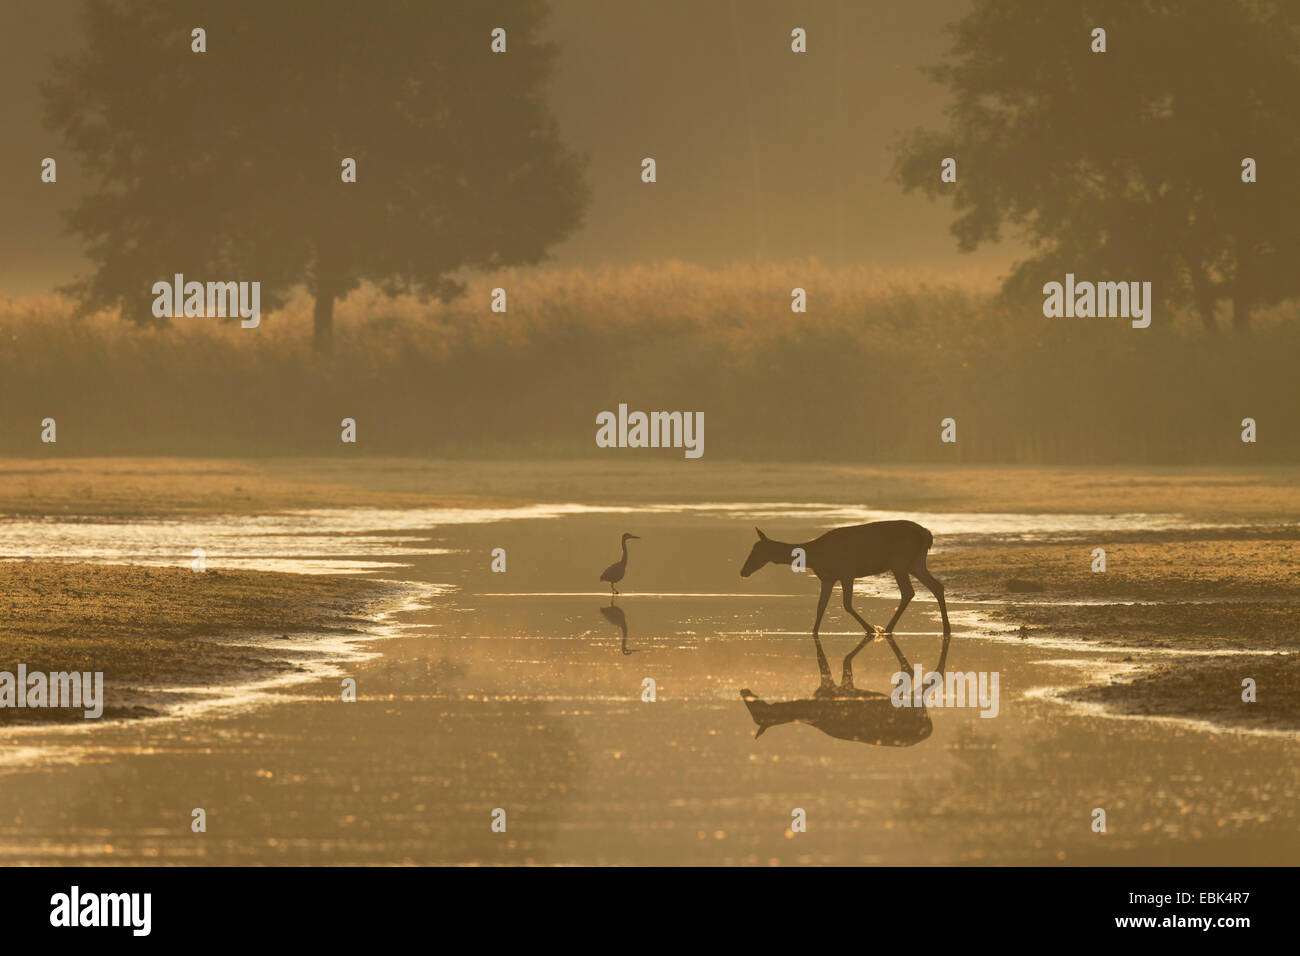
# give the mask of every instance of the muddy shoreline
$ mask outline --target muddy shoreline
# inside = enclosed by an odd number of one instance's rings
[[[1141,664],[1141,671],[1109,682],[1066,692],[1061,699],[1101,704],[1115,713],[1203,720],[1225,728],[1300,730],[1300,623],[1300,528],[1287,528],[1130,533],[1118,538],[1075,539],[1041,544],[954,550],[934,557],[930,567],[946,582],[950,598],[1000,602],[987,615],[1026,637],[1053,637],[1113,651],[1113,662]],[[1158,648],[1176,653],[1148,663],[1128,651]],[[1106,571],[1092,571],[1094,547],[1105,549]],[[1243,701],[1243,680],[1255,682],[1256,701]]]
[[[0,562],[0,670],[16,674],[20,663],[29,672],[103,672],[106,699],[102,719],[151,717],[162,714],[161,697],[174,687],[220,687],[287,674],[301,667],[287,655],[255,645],[266,638],[302,636],[307,646],[312,636],[360,635],[373,625],[373,615],[401,591],[396,586],[363,578],[233,570],[195,572],[190,569],[52,562]],[[0,727],[80,722],[85,719],[78,709],[0,707]]]

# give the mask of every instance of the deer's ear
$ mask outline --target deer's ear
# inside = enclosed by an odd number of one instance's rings
[[[755,527],[759,540],[764,540],[762,541],[768,540],[766,535],[759,529]]]

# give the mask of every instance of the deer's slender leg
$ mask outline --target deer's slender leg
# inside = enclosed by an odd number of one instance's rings
[[[852,660],[856,655],[875,635],[875,629],[858,614],[852,605],[852,600],[854,583],[853,579],[847,579],[841,582],[844,607],[865,629],[866,634],[859,644],[848,653],[844,659],[842,669],[842,685],[849,688],[853,687],[852,678]]]
[[[854,689],[852,670],[852,662],[857,653],[868,643],[872,635],[867,635],[844,658],[842,666],[842,672],[841,685],[845,688]]]
[[[943,625],[943,631],[944,635],[952,633],[947,613],[943,586],[926,568],[924,556],[911,567],[911,573],[927,587],[936,598],[940,608]]]
[[[819,628],[834,585],[833,580],[822,580],[821,585],[821,592],[819,598],[817,612],[812,634],[816,650],[822,686],[833,686],[830,669],[819,636]]]
[[[850,578],[841,582],[844,608],[863,626],[868,639],[874,636],[876,630],[869,623],[856,612],[852,605],[852,601],[854,585],[854,581]]]
[[[895,569],[894,574],[901,593],[901,602],[884,631],[889,634],[893,633],[896,624],[901,617],[904,611],[914,596],[915,592],[906,570]]]
[[[946,660],[948,653],[951,637],[951,633],[945,633],[942,645],[937,671],[941,675],[946,674]]]
[[[886,633],[884,636],[891,649],[895,655],[903,671],[911,674],[913,669],[898,645],[895,640],[892,634]],[[943,656],[946,658],[946,652]]]

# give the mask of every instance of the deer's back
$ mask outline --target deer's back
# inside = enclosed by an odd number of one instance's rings
[[[845,527],[832,530],[811,542],[808,548],[808,563],[819,575],[827,578],[860,577],[882,573],[898,567],[907,567],[926,554],[932,542],[932,534],[917,523],[906,520],[891,520]]]

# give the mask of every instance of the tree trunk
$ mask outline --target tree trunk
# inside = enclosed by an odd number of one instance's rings
[[[1216,321],[1214,300],[1210,300],[1209,302],[1198,305],[1198,312],[1206,332],[1212,335],[1217,335],[1219,329]]]
[[[332,291],[324,288],[318,288],[314,308],[313,349],[317,354],[327,356],[332,354],[333,344],[333,318],[335,297]]]
[[[323,357],[331,355],[333,351],[333,329],[334,307],[339,285],[337,280],[339,255],[336,248],[332,246],[324,235],[317,235],[315,242],[314,283],[315,302],[314,306],[313,349],[316,354]]]
[[[1250,307],[1244,296],[1237,294],[1233,300],[1233,327],[1235,332],[1239,334],[1248,334],[1250,330]]]
[[[1207,334],[1217,334],[1218,330],[1215,313],[1215,308],[1217,301],[1213,287],[1208,279],[1200,269],[1193,269],[1192,278],[1197,310]]]

